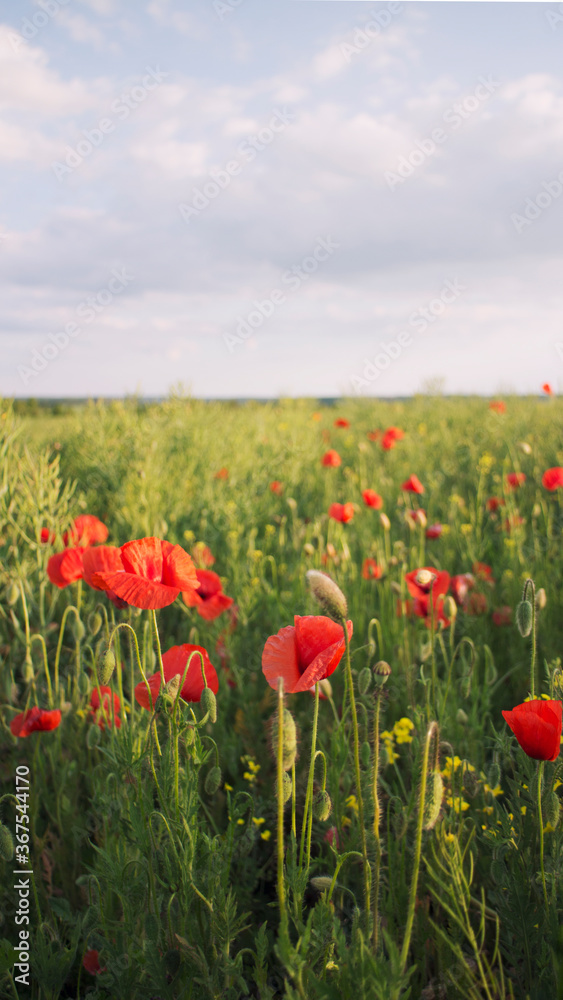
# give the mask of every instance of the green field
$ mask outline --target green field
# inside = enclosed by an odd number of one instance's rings
[[[528,756],[500,714],[534,697],[559,704],[563,690],[562,527],[561,491],[541,484],[545,470],[563,465],[563,405],[559,400],[505,397],[506,413],[490,410],[488,399],[423,396],[402,402],[344,400],[331,407],[307,400],[236,404],[173,398],[153,406],[134,400],[30,412],[0,400],[0,996],[51,1000],[88,997],[109,1000],[289,999],[555,1000],[563,995],[561,761]],[[209,620],[179,597],[159,610],[116,605],[82,579],[55,587],[46,568],[79,515],[92,514],[108,527],[107,547],[152,537],[178,545],[197,563],[207,545],[231,607]],[[353,633],[326,685],[290,694],[268,683],[261,664],[265,644],[298,616],[330,616],[311,591],[305,574],[313,569],[330,575],[345,596]],[[173,688],[147,711],[133,695],[144,676],[160,675],[159,642],[163,653],[184,643],[204,647],[217,673],[216,716],[212,694],[188,703]],[[53,729],[17,736],[9,724],[34,707],[62,715]],[[416,598],[428,583],[420,568],[447,580],[446,599]],[[531,734],[536,743],[553,738],[552,712]],[[347,524],[328,516],[333,503],[354,505]],[[392,426],[404,432],[387,451],[380,435]],[[296,723],[297,745],[293,753],[289,718],[277,712],[282,701]],[[413,474],[425,489],[420,495],[401,488]],[[361,494],[371,488],[383,505],[369,507]],[[329,449],[341,456],[339,466],[322,465]],[[100,712],[100,684],[113,689]],[[203,685],[198,655],[188,665]],[[467,573],[465,594],[451,581]],[[341,628],[338,609],[325,632]],[[383,685],[381,661],[392,669]],[[506,478],[523,473],[516,487]]]

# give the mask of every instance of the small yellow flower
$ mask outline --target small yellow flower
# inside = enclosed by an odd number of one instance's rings
[[[463,800],[458,796],[455,797],[455,799],[451,796],[447,796],[446,801],[447,805],[454,808],[455,812],[459,813],[460,811],[464,811],[469,809],[469,804]]]
[[[473,527],[472,524],[468,523],[463,523],[460,527],[461,531],[463,535],[469,535],[473,531]]]
[[[271,831],[269,830],[264,830],[260,835],[262,840],[267,841],[270,839],[271,835]]]
[[[233,786],[225,782],[224,785],[224,789],[227,791],[233,791]]]
[[[492,806],[485,806],[482,811],[487,815],[492,815],[494,811],[494,807]]]
[[[244,819],[240,818],[237,820],[237,824],[240,825],[244,825]]]
[[[359,806],[355,795],[353,793],[347,797],[345,801],[347,808],[353,810],[357,815],[359,811]]]
[[[395,736],[397,744],[413,742],[411,732],[414,728],[413,722],[407,718],[403,718],[396,722],[393,728],[393,733]]]
[[[265,821],[265,819],[264,818],[260,818],[252,817],[252,821],[258,826],[262,825]]]
[[[521,809],[521,814],[526,816],[527,808],[525,805],[520,807]]]
[[[450,832],[449,832],[447,833],[446,833],[444,838],[446,842],[451,843],[455,842],[456,839],[454,834]]]

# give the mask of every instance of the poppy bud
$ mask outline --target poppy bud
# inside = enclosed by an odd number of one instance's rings
[[[308,542],[304,544],[303,549],[306,555],[311,556],[315,553],[315,549],[313,545]]]
[[[424,806],[424,815],[423,828],[427,831],[432,830],[437,821],[441,808],[444,787],[442,775],[437,770],[429,775],[428,784],[426,792],[426,798]]]
[[[386,683],[392,671],[390,665],[385,661],[378,661],[373,668],[374,680],[377,687],[380,688]]]
[[[253,848],[257,837],[257,833],[255,825],[251,824],[246,829],[237,844],[237,853],[239,857],[243,857],[249,854]]]
[[[11,861],[14,853],[14,847],[12,835],[9,829],[4,824],[0,823],[0,856],[7,862]]]
[[[465,726],[468,721],[468,717],[463,709],[459,708],[456,714],[456,720],[458,724]]]
[[[444,601],[443,608],[443,612],[446,618],[452,622],[455,622],[456,616],[457,618],[458,609],[457,605],[454,599],[451,595],[447,595]]]
[[[391,589],[396,596],[401,597],[401,586],[395,581],[391,581],[390,586]]]
[[[527,600],[522,600],[518,605],[516,611],[516,623],[521,636],[526,637],[530,635],[532,629],[533,611],[531,602]]]
[[[30,683],[34,680],[35,676],[33,665],[29,652],[26,655],[22,672],[23,679],[26,683]]]
[[[18,586],[15,582],[12,582],[7,592],[6,599],[8,606],[14,606],[17,602],[20,595],[20,590]]]
[[[192,746],[195,740],[195,726],[188,726],[183,734],[186,746]]]
[[[162,693],[162,698],[166,704],[173,705],[176,699],[180,687],[181,675],[178,673],[171,678],[166,684]]]
[[[555,829],[560,819],[560,801],[556,792],[552,790],[545,795],[542,804],[542,810],[543,820],[545,824],[549,823],[552,828]]]
[[[321,893],[325,891],[329,890],[332,883],[332,878],[329,876],[315,876],[310,881],[310,885],[317,891]]]
[[[80,618],[74,620],[73,627],[73,633],[74,637],[77,642],[82,640],[85,634],[85,627],[83,623]]]
[[[98,681],[100,685],[108,685],[110,679],[116,666],[116,659],[112,648],[110,647],[106,652],[102,660],[98,665],[97,672]]]
[[[283,731],[282,766],[284,771],[290,770],[296,760],[297,752],[297,734],[295,722],[289,710],[284,708],[283,713]],[[272,718],[270,724],[270,748],[273,759],[277,761],[278,741],[278,713],[276,712]]]
[[[532,448],[528,442],[520,441],[517,445],[519,449],[523,454],[530,455],[532,452]]]
[[[329,794],[325,791],[319,791],[315,797],[313,805],[313,811],[316,819],[323,822],[327,820],[330,815],[332,808],[332,803]]]
[[[95,749],[99,745],[101,737],[101,729],[97,724],[93,724],[89,728],[87,736],[87,746],[89,750]]]
[[[493,789],[497,788],[500,784],[501,778],[501,770],[499,765],[497,762],[493,762],[488,769],[487,780],[488,785]]]
[[[546,607],[547,601],[546,592],[544,588],[540,588],[536,594],[536,598],[535,602],[536,606],[536,611],[542,610]]]
[[[209,720],[213,723],[215,723],[217,719],[217,711],[216,698],[214,693],[210,687],[204,687],[201,697],[201,702],[205,713],[209,713]]]
[[[103,623],[102,615],[97,611],[90,614],[87,622],[89,631],[91,636],[94,637],[98,634]]]
[[[364,667],[361,671],[359,675],[358,682],[358,690],[360,695],[362,696],[366,695],[369,689],[371,682],[371,672],[369,667]]]
[[[77,680],[77,684],[80,694],[85,695],[89,694],[90,690],[90,679],[86,673],[80,673]]]
[[[362,745],[360,751],[360,758],[362,763],[364,767],[368,768],[371,758],[371,748],[369,742],[365,741]]]
[[[333,620],[340,622],[342,618],[346,618],[348,610],[346,598],[335,582],[327,575],[315,570],[309,570],[306,574],[306,578],[312,593],[315,599]]]
[[[332,686],[328,678],[323,678],[319,683],[320,691],[324,694],[326,698],[331,698],[333,693]]]
[[[479,790],[479,780],[474,771],[465,770],[463,776],[463,787],[468,796],[473,799]]]
[[[208,795],[213,795],[217,790],[221,784],[222,776],[220,767],[214,765],[209,771],[206,777],[204,785],[205,791]]]
[[[282,796],[282,801],[285,805],[289,800],[292,794],[292,780],[289,774],[285,770],[283,773]]]
[[[388,516],[384,513],[381,513],[379,517],[381,525],[385,531],[389,531],[391,527],[391,523]]]

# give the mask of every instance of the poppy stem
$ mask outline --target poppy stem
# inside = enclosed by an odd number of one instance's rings
[[[376,845],[375,872],[374,878],[373,901],[374,918],[373,935],[373,943],[374,953],[377,954],[378,946],[378,918],[379,884],[381,853],[379,825],[380,827],[380,807],[378,789],[380,750],[380,737],[379,733],[380,721],[381,688],[376,693],[376,699],[373,736],[374,749],[373,780],[372,790],[374,803],[374,816],[373,829]]]
[[[305,836],[308,826],[312,826],[312,796],[314,773],[316,743],[318,722],[319,696],[319,683],[315,682],[315,696],[312,737],[311,756],[307,789],[302,825],[300,851],[299,870],[301,872],[303,865],[303,859],[305,843]],[[308,871],[310,860],[310,845],[311,839],[309,830],[308,843],[308,848],[306,870]],[[311,811],[311,824],[308,824],[309,814],[309,808]]]
[[[540,843],[540,867],[544,900],[547,909],[549,905],[547,894],[544,867],[544,835],[541,802],[541,796],[543,773],[545,761],[541,760],[538,767],[537,796],[538,815],[539,821]]]
[[[342,616],[341,623],[343,628],[345,643],[346,673],[352,718],[354,739],[354,759],[357,797],[359,812],[359,820],[363,858],[365,911],[367,931],[369,936],[370,910],[370,892],[371,872],[367,856],[367,847],[361,780],[359,749],[358,723],[351,667],[350,653],[348,632],[346,618]]]
[[[287,922],[283,865],[284,861],[284,812],[283,789],[283,778],[284,774],[283,763],[284,733],[284,711],[283,678],[279,677],[278,682],[278,729],[277,752],[277,799],[278,813],[277,818],[278,822],[277,835],[277,868],[278,898],[281,924],[283,929]]]
[[[166,686],[166,681],[165,677],[162,657],[162,653],[155,610],[151,608],[151,614],[153,623],[153,627],[156,641],[157,654],[163,690]]]

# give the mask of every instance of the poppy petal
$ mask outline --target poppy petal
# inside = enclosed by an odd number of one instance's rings
[[[162,583],[168,586],[175,587],[182,591],[200,588],[195,567],[190,556],[179,546],[166,541],[161,542],[163,562],[161,579]]]
[[[170,605],[178,596],[179,590],[159,583],[154,583],[133,573],[124,572],[116,573],[94,573],[92,577],[92,586],[96,589],[111,591],[120,598],[134,607],[145,609],[159,609]]]
[[[270,636],[266,642],[262,656],[262,669],[267,682],[270,686],[276,690],[279,676],[284,680],[284,690],[288,693],[292,693],[300,679],[300,675],[295,637],[296,631],[295,626],[285,626],[274,636]]]
[[[121,548],[122,558],[124,569],[130,573],[149,581],[162,582],[163,557],[161,540],[155,537],[147,537],[125,543]]]
[[[229,608],[233,603],[233,599],[222,593],[217,593],[210,598],[201,602],[196,609],[198,613],[204,620],[213,620]]]
[[[123,572],[123,564],[120,549],[114,546],[107,546],[102,545],[95,547],[88,547],[84,552],[83,557],[84,579],[89,586],[93,587],[92,580],[93,573],[102,572],[112,573],[119,572]],[[95,586],[94,589],[100,589]]]

